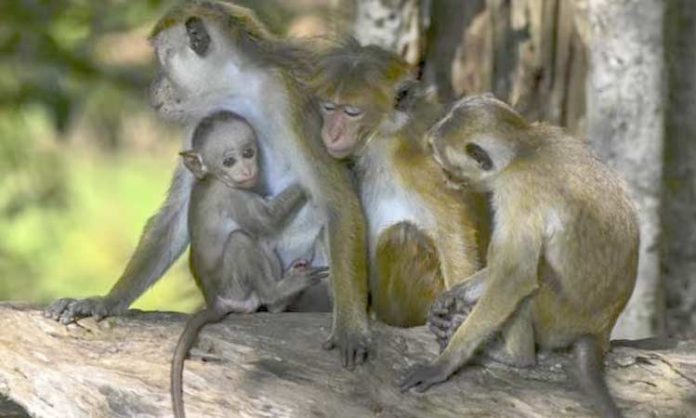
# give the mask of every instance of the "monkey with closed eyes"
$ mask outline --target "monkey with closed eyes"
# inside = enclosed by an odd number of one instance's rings
[[[188,224],[191,235],[190,267],[197,284],[205,296],[206,308],[191,317],[177,345],[172,362],[171,391],[175,417],[183,417],[182,381],[183,361],[198,332],[205,324],[218,321],[229,313],[251,313],[263,306],[272,312],[283,311],[295,296],[328,275],[328,268],[309,268],[305,260],[296,261],[283,276],[281,262],[275,252],[275,244],[283,229],[305,202],[304,191],[297,185],[291,185],[271,200],[267,200],[253,191],[259,180],[256,137],[250,126],[238,116],[230,112],[222,111],[209,116],[202,120],[193,133],[192,149],[181,153],[185,165],[196,178],[188,210]]]

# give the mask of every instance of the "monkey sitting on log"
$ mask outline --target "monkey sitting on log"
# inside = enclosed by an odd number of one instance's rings
[[[474,273],[479,267],[476,220],[471,198],[460,192],[442,187],[441,171],[430,155],[423,139],[426,131],[440,116],[440,106],[427,101],[421,86],[414,77],[415,70],[397,55],[376,46],[361,46],[351,39],[320,56],[312,86],[319,99],[323,121],[322,138],[327,151],[336,159],[350,159],[354,164],[354,171],[368,227],[368,245],[370,265],[370,308],[376,318],[392,326],[414,326],[424,324],[430,307],[438,294]]]
[[[284,310],[295,296],[328,275],[328,268],[309,268],[305,259],[297,261],[281,279],[282,265],[275,252],[275,242],[288,222],[306,201],[303,190],[295,185],[289,187],[268,202],[253,191],[259,180],[256,137],[250,126],[242,119],[230,112],[222,111],[209,116],[202,120],[193,133],[192,149],[181,153],[185,165],[196,178],[188,210],[188,224],[191,236],[190,268],[198,286],[204,294],[206,308],[190,317],[176,347],[171,370],[171,392],[175,417],[184,417],[182,393],[182,376],[184,359],[200,330],[205,324],[219,321],[230,313],[251,313],[263,306],[273,313]]]
[[[639,227],[635,209],[618,175],[599,161],[582,141],[568,136],[561,129],[527,122],[513,109],[488,94],[461,100],[431,131],[427,140],[449,183],[468,186],[491,192],[494,215],[493,234],[489,248],[487,268],[442,298],[457,297],[457,292],[467,292],[472,282],[484,282],[485,288],[472,311],[453,335],[444,351],[431,363],[412,367],[401,382],[401,388],[422,391],[446,379],[469,361],[480,346],[498,331],[502,334],[507,362],[521,367],[535,364],[536,345],[543,349],[574,347],[579,385],[594,402],[603,417],[622,417],[608,390],[603,374],[603,360],[615,322],[628,301],[635,284],[638,263]]]
[[[364,217],[347,168],[330,157],[321,145],[319,111],[306,86],[315,54],[310,49],[275,36],[259,21],[251,10],[229,2],[215,1],[189,1],[180,3],[168,10],[155,26],[151,38],[160,72],[150,91],[152,104],[162,116],[185,123],[196,122],[213,111],[228,110],[241,116],[254,127],[263,159],[262,189],[265,195],[275,196],[292,184],[300,184],[308,200],[285,230],[285,239],[278,243],[277,253],[285,265],[314,251],[316,255],[313,265],[330,265],[333,308],[332,329],[323,348],[339,350],[342,364],[350,370],[367,359],[371,344],[367,312],[367,258]],[[45,310],[46,316],[68,323],[85,316],[101,318],[122,313],[147,289],[157,281],[187,247],[190,237],[186,219],[194,178],[184,167],[178,167],[167,198],[160,210],[147,224],[137,247],[122,275],[106,295],[81,299],[60,299]]]

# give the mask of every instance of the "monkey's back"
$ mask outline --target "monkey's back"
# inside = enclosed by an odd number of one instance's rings
[[[542,259],[539,264],[539,290],[535,304],[535,322],[538,341],[542,346],[564,346],[580,335],[591,333],[599,336],[605,341],[633,291],[637,272],[639,237],[639,228],[635,210],[622,182],[616,173],[598,160],[581,142],[573,138],[564,137],[553,140],[548,153],[546,164],[541,164],[537,175],[544,176],[539,186],[540,194],[537,198],[544,222]],[[544,207],[543,202],[557,202]]]

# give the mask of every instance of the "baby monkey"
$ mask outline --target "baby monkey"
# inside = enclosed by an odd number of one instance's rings
[[[175,417],[184,417],[182,390],[183,362],[199,331],[206,324],[219,321],[229,313],[251,313],[263,306],[271,312],[283,311],[296,295],[328,276],[328,268],[311,268],[305,260],[297,260],[283,276],[281,261],[274,252],[274,243],[285,225],[303,205],[306,199],[303,190],[297,185],[290,186],[269,202],[253,191],[259,180],[256,136],[247,122],[231,112],[218,112],[200,121],[193,134],[192,149],[181,153],[185,165],[196,178],[188,211],[188,221],[191,238],[190,267],[195,280],[204,295],[206,308],[192,316],[187,323],[175,350],[171,372],[171,393]]]
[[[464,184],[491,193],[494,216],[493,234],[488,250],[488,266],[469,279],[445,292],[435,304],[431,324],[446,330],[449,310],[453,303],[464,310],[464,321],[450,338],[446,333],[437,336],[449,342],[439,357],[429,364],[415,366],[401,383],[402,390],[414,387],[418,392],[446,379],[471,359],[478,348],[499,332],[503,342],[498,358],[520,367],[535,364],[536,347],[547,349],[574,347],[579,385],[593,399],[603,417],[620,417],[621,413],[609,393],[603,374],[603,357],[609,346],[610,333],[633,291],[637,272],[639,240],[639,228],[635,209],[618,175],[599,161],[582,141],[565,134],[561,129],[527,122],[513,109],[488,94],[461,100],[429,133],[429,143],[448,183],[454,186]],[[441,314],[442,324],[432,323]],[[469,315],[465,313],[477,298]]]

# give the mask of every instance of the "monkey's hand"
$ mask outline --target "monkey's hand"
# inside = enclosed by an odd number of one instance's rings
[[[324,278],[328,277],[330,273],[329,268],[325,266],[321,267],[311,267],[307,265],[299,267],[294,266],[293,269],[299,273],[302,277],[306,278],[309,287],[320,283]]]
[[[430,309],[427,322],[429,330],[434,334],[440,347],[440,353],[444,350],[452,336],[469,315],[475,305],[475,301],[473,301],[468,288],[467,283],[463,283],[441,294],[433,304]]]
[[[107,316],[116,315],[116,304],[104,297],[92,297],[84,299],[77,299],[65,298],[57,300],[44,310],[44,316],[55,320],[64,324],[72,323],[81,318],[90,316],[95,318],[96,320],[100,320]]]
[[[399,385],[402,393],[412,388],[417,392],[424,392],[432,386],[445,381],[457,369],[437,359],[432,362],[427,364],[416,364],[407,370],[405,376],[401,381]]]
[[[355,330],[346,325],[335,324],[330,337],[323,343],[323,348],[327,350],[331,350],[335,348],[339,348],[343,366],[349,370],[353,370],[355,366],[364,363],[368,358],[373,347],[369,329]]]

